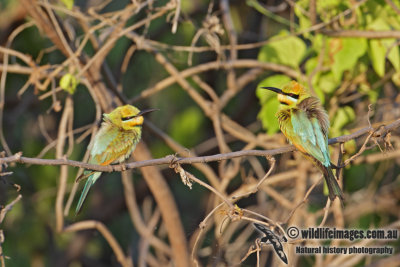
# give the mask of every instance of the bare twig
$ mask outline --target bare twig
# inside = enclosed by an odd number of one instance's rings
[[[72,232],[86,230],[91,229],[95,229],[100,232],[110,245],[114,252],[116,256],[119,263],[124,267],[133,267],[133,264],[131,259],[125,256],[123,251],[122,249],[115,238],[112,234],[107,228],[104,224],[98,221],[90,220],[86,220],[88,221],[83,221],[75,223],[69,226],[64,229],[64,232]]]
[[[286,146],[281,148],[269,150],[246,150],[206,156],[182,158],[177,158],[173,155],[170,155],[163,158],[140,161],[115,165],[102,166],[66,159],[40,159],[36,158],[22,157],[20,153],[8,157],[0,158],[0,164],[7,163],[16,162],[24,164],[43,165],[55,166],[64,165],[94,170],[104,172],[120,171],[142,167],[148,166],[163,165],[170,164],[173,160],[180,164],[204,163],[248,156],[262,156],[260,157],[272,156],[289,152],[296,150],[294,146]],[[371,127],[367,127],[350,134],[329,139],[329,144],[333,144],[346,142],[350,140],[355,139],[371,131]],[[400,119],[388,125],[380,128],[371,135],[374,137],[384,137],[388,132],[398,128],[400,125]]]
[[[272,63],[262,62],[257,60],[247,59],[240,59],[236,60],[233,60],[229,62],[219,62],[221,61],[210,62],[195,66],[181,71],[179,77],[185,78],[203,72],[218,69],[226,69],[230,67],[237,68],[259,68],[272,71],[285,73],[287,75],[294,78],[301,78],[299,73],[289,67],[282,65]],[[162,90],[178,81],[176,76],[171,76],[159,82],[152,87],[144,90],[139,95],[128,102],[133,103],[139,101],[144,98],[146,98]]]
[[[394,11],[400,15],[400,9],[395,3],[394,4],[392,0],[385,0],[386,3],[392,7]]]
[[[327,36],[334,37],[342,37],[361,38],[374,39],[395,38],[397,39],[400,38],[400,31],[370,31],[348,30],[342,30],[334,31],[328,30],[324,30],[320,32]]]
[[[0,224],[2,223],[6,215],[12,208],[22,197],[23,196],[19,194],[12,202],[8,204],[3,208],[0,207]],[[2,242],[3,244],[5,239],[4,236],[3,231],[4,230],[0,229],[0,262],[2,267],[5,267],[5,257],[6,257],[3,253],[2,246]]]
[[[174,168],[177,173],[183,173],[187,176],[186,183],[190,183],[190,179],[191,180],[199,184],[208,189],[218,196],[219,197],[231,208],[233,207],[233,206],[229,200],[220,192],[219,192],[215,189],[209,185],[203,182],[197,178],[192,174],[184,170],[183,169],[177,162],[178,161],[173,161],[170,166],[172,167],[170,168]]]
[[[298,203],[294,209],[293,208],[289,215],[285,221],[285,223],[288,223],[291,218],[297,209],[305,203],[306,203],[307,200],[312,191],[321,181],[323,177],[320,177],[308,190],[305,195],[302,201]]]
[[[68,169],[66,165],[61,166],[59,184],[57,196],[55,205],[56,215],[56,228],[58,232],[62,232],[64,224],[63,213],[63,205],[66,188],[68,175]],[[73,105],[72,100],[69,96],[66,101],[64,110],[59,127],[58,135],[58,139],[56,149],[56,157],[60,159],[64,158],[64,147],[67,136],[66,136],[68,120],[69,121],[73,115]]]
[[[172,253],[173,259],[176,266],[183,267],[189,266],[189,259],[188,248],[180,217],[179,212],[171,192],[159,170],[153,166],[148,166],[141,169],[144,178],[156,200],[166,227],[170,244],[171,242]],[[138,160],[142,160],[151,158],[151,155],[144,143],[139,143],[135,150],[134,158]]]
[[[3,208],[0,211],[0,224],[2,223],[5,217],[5,216],[12,208],[22,197],[23,196],[19,194],[12,202],[8,204]]]

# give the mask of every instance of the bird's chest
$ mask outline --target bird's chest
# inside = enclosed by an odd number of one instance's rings
[[[304,124],[307,122],[302,122],[302,119],[306,119],[304,118],[300,118],[300,120],[298,119],[299,115],[299,112],[305,112],[296,108],[290,108],[292,109],[287,109],[279,111],[277,115],[281,131],[287,138],[290,143],[295,143],[295,139],[300,135],[299,131],[300,131],[302,127],[297,127],[297,129],[293,126],[293,122],[292,121],[294,116],[298,116],[296,118],[300,125],[304,123]]]
[[[110,129],[112,130],[101,132],[97,137],[94,143],[93,148],[91,152],[91,160],[99,164],[106,164],[114,163],[123,162],[133,151],[140,138],[140,132],[128,131],[123,131],[115,129]]]
[[[125,159],[127,155],[130,155],[134,149],[140,138],[137,133],[128,131],[120,131],[117,136],[112,142],[109,147],[109,149],[113,151],[116,155],[116,156],[121,156],[115,161],[120,161],[120,157],[121,158]]]
[[[290,135],[293,131],[293,127],[291,122],[292,110],[290,109],[283,109],[285,110],[281,110],[275,115],[277,116],[280,128],[283,134],[286,136]]]

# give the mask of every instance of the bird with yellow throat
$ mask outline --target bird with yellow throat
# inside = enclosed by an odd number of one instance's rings
[[[88,147],[90,151],[90,155],[88,163],[100,165],[108,165],[114,163],[120,163],[126,160],[134,150],[141,137],[142,127],[144,120],[143,115],[158,109],[148,109],[140,111],[139,109],[131,105],[125,105],[116,108],[111,112],[107,114],[103,114],[103,121],[99,130]],[[86,198],[90,188],[97,180],[100,176],[101,172],[89,170],[85,170],[81,176],[76,180],[78,181],[84,178],[88,177],[86,183],[82,192],[76,208],[76,215],[80,212],[83,203]]]
[[[310,91],[295,81],[292,81],[281,89],[273,87],[262,87],[278,94],[278,100],[281,104],[276,116],[278,119],[280,129],[289,141],[292,144],[310,160],[314,163],[323,174],[329,191],[329,197],[332,202],[337,196],[342,203],[344,199],[343,193],[337,182],[332,170],[328,145],[328,136],[330,124],[327,112],[322,106],[318,98],[311,95]]]

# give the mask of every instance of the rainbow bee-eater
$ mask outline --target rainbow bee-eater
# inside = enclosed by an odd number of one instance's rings
[[[132,105],[126,105],[117,108],[107,114],[103,114],[103,121],[99,130],[88,147],[90,154],[88,164],[107,165],[114,163],[120,163],[129,157],[134,150],[141,137],[142,130],[142,126],[144,119],[142,115],[158,109],[149,109],[141,111]],[[76,181],[88,177],[76,208],[76,214],[80,212],[81,208],[90,188],[97,180],[100,176],[101,172],[89,170],[85,170],[82,175]]]
[[[329,197],[332,201],[338,196],[341,202],[344,200],[343,193],[338,184],[332,170],[328,145],[328,134],[330,125],[328,115],[320,103],[319,99],[311,95],[308,89],[307,89],[295,81],[292,81],[281,89],[273,87],[262,87],[278,94],[278,100],[281,104],[279,109],[276,115],[278,119],[281,131],[292,144],[309,159],[314,163],[323,174],[329,191]]]

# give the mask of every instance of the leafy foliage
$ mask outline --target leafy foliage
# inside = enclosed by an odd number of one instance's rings
[[[308,32],[301,38],[284,31],[271,37],[269,42],[262,47],[258,55],[259,60],[287,65],[296,69],[300,66],[304,66],[306,75],[311,78],[311,83],[307,81],[302,81],[306,86],[310,86],[318,97],[324,102],[327,95],[334,98],[343,93],[343,85],[347,83],[358,84],[360,95],[367,95],[372,104],[376,103],[377,89],[371,86],[388,72],[388,68],[393,70],[392,79],[397,81],[399,74],[400,58],[399,49],[396,39],[392,38],[374,39],[368,39],[361,37],[330,37],[317,32]],[[357,6],[354,15],[350,17],[340,17],[336,23],[346,30],[360,30],[381,31],[400,30],[400,16],[384,1],[366,1],[366,3]],[[329,22],[342,12],[352,7],[351,1],[343,1],[331,0],[329,1],[318,1],[316,16],[324,22]],[[345,133],[344,128],[356,119],[354,108],[345,104],[339,107],[335,115],[331,119],[332,126],[331,131],[332,137]],[[269,133],[276,133],[277,127],[268,111],[275,112],[278,104],[272,100],[266,100],[264,94],[256,94],[260,100],[261,108],[258,116]],[[310,0],[301,0],[296,2],[295,12],[299,19],[300,31],[307,31],[312,26],[310,16],[305,15],[310,5]],[[279,80],[283,79],[280,75],[278,80],[265,79],[258,86],[279,86]],[[329,109],[329,103],[325,103],[327,109]]]

